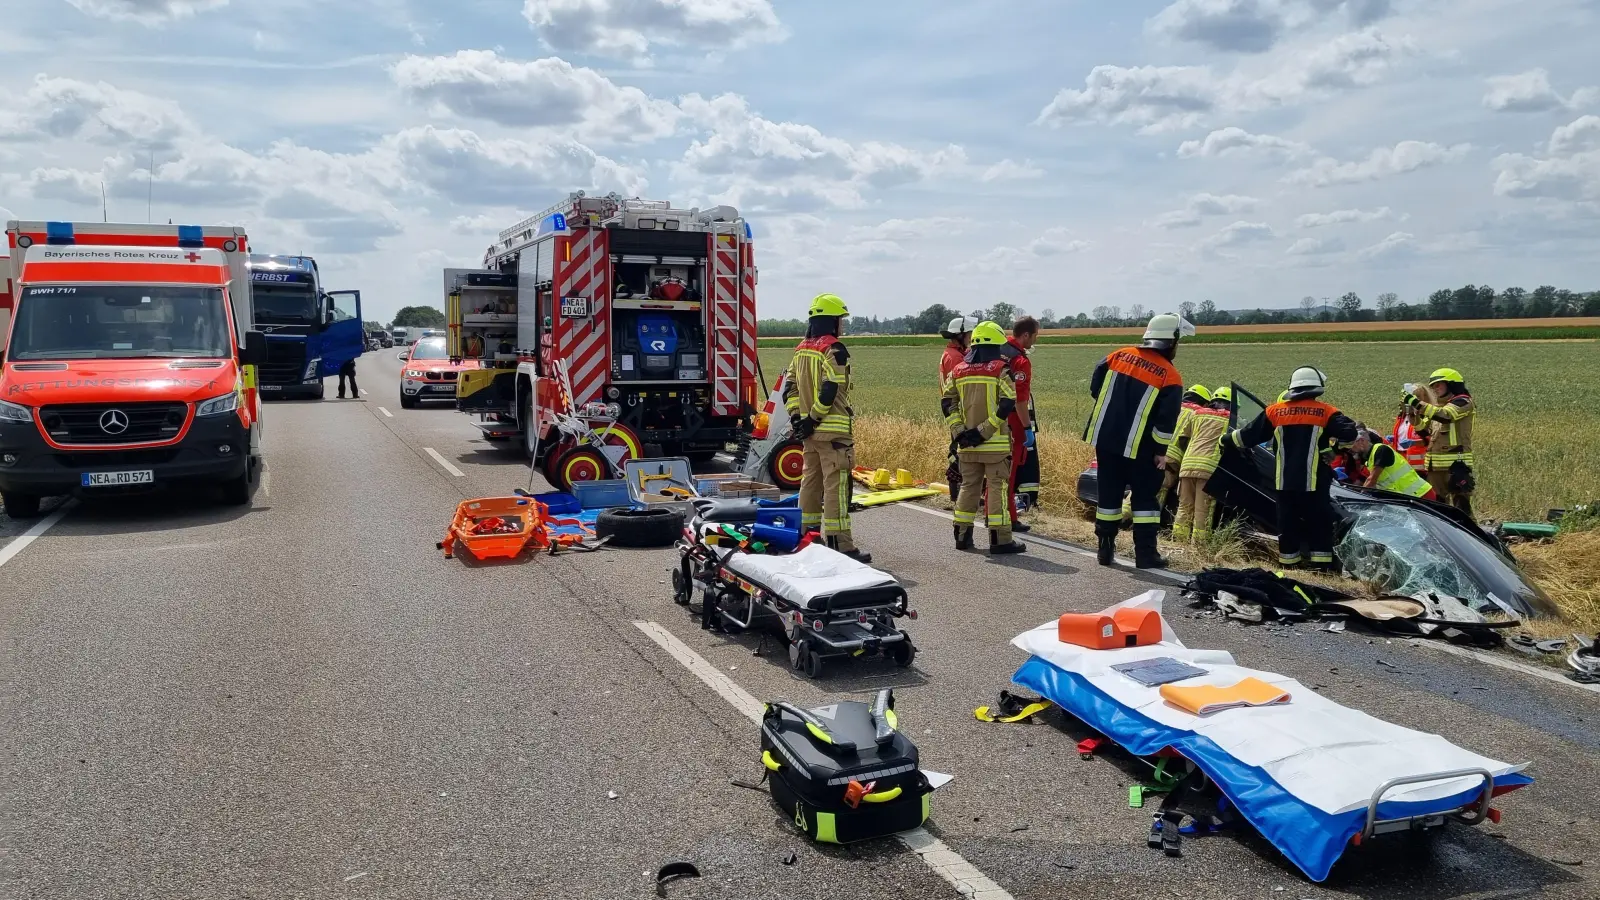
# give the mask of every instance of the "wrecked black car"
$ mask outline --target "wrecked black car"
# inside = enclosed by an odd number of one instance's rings
[[[1407,595],[1428,591],[1457,597],[1479,613],[1501,613],[1516,617],[1554,616],[1557,610],[1546,594],[1523,573],[1500,540],[1457,509],[1448,505],[1337,483],[1330,490],[1339,520],[1336,524],[1336,553],[1346,573],[1388,594]],[[1270,444],[1243,451],[1225,446],[1220,466],[1206,485],[1223,520],[1238,519],[1248,532],[1266,538],[1276,538],[1278,494],[1273,487],[1273,458]],[[1252,393],[1235,384],[1229,425],[1235,428],[1248,423],[1265,407]],[[1093,464],[1078,477],[1078,497],[1092,508],[1097,503],[1098,469]]]

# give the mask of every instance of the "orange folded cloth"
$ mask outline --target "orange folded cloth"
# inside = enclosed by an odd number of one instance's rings
[[[1250,676],[1230,686],[1201,685],[1184,687],[1173,684],[1162,685],[1159,690],[1161,697],[1168,702],[1195,715],[1203,716],[1225,709],[1244,706],[1263,706],[1290,702],[1291,697],[1289,692]]]

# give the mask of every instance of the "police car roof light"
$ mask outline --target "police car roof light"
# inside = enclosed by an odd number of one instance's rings
[[[75,244],[74,228],[72,222],[46,222],[46,228],[47,244],[54,245],[70,245]]]

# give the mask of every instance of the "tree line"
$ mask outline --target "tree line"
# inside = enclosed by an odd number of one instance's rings
[[[1504,319],[1600,316],[1600,291],[1578,292],[1546,285],[1530,291],[1515,286],[1496,291],[1492,286],[1467,285],[1460,288],[1435,290],[1426,299],[1407,304],[1391,291],[1377,296],[1370,307],[1355,291],[1336,298],[1303,297],[1297,309],[1224,310],[1211,300],[1179,303],[1178,311],[1198,326],[1480,319]],[[936,303],[915,314],[898,317],[853,316],[848,324],[851,334],[935,334],[963,312]],[[1036,315],[1043,328],[1141,327],[1156,310],[1148,310],[1140,303],[1126,309],[1113,305],[1095,306],[1090,312],[1059,316],[1048,307]],[[761,337],[803,336],[807,326],[801,319],[763,319],[757,330]],[[1004,301],[965,313],[1009,327],[1025,311]]]

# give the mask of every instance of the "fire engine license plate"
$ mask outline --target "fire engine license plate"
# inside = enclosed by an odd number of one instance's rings
[[[86,487],[135,485],[153,483],[153,470],[147,470],[134,471],[108,472],[81,473],[81,486]]]

